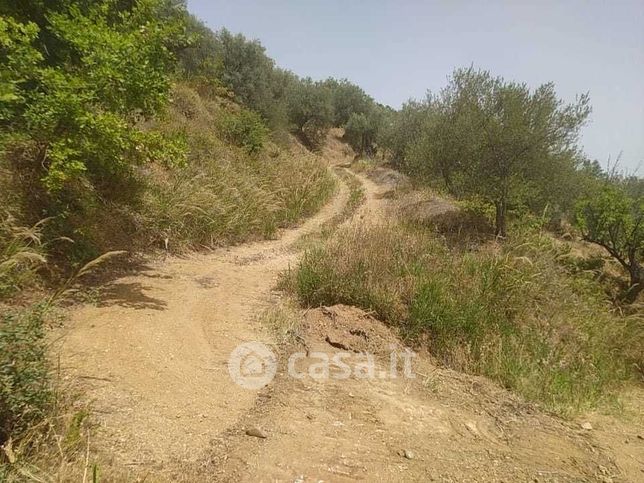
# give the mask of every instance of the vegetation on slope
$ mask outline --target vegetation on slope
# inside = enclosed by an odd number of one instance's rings
[[[631,302],[635,301],[644,288],[644,212],[644,192],[629,196],[623,181],[619,179],[610,183],[606,183],[592,198],[588,197],[581,200],[577,208],[577,218],[584,240],[605,248],[619,263],[629,275],[629,284],[624,298]],[[640,183],[640,191],[644,189]]]
[[[64,2],[0,2],[0,299],[0,445],[0,462],[12,464],[17,456],[23,463],[10,468],[25,468],[25,454],[72,431],[78,444],[78,421],[69,427],[48,361],[45,340],[47,318],[55,298],[65,290],[85,263],[113,250],[143,251],[166,246],[171,250],[218,245],[274,235],[279,227],[289,226],[318,209],[330,195],[334,184],[321,158],[292,147],[284,124],[282,133],[244,96],[229,91],[232,67],[227,64],[228,76],[206,78],[186,66],[189,48],[202,40],[187,27],[190,18],[181,3],[168,0],[139,0],[128,2],[71,0]],[[209,53],[209,59],[235,58],[234,46]],[[26,291],[51,286],[52,294]],[[241,38],[242,48],[255,45]]]
[[[282,148],[268,141],[263,123],[253,113],[222,98],[204,98],[188,85],[183,84],[174,89],[171,111],[157,126],[161,132],[183,132],[190,147],[187,164],[181,168],[167,169],[160,167],[150,174],[148,188],[143,198],[143,225],[151,239],[168,239],[173,246],[208,246],[241,241],[253,236],[272,237],[277,228],[287,226],[316,211],[328,198],[333,187],[333,181],[324,165],[317,156]]]
[[[574,274],[562,263],[568,251],[538,230],[524,229],[507,243],[484,245],[473,251],[453,250],[431,228],[413,223],[392,224],[383,226],[353,225],[342,228],[325,243],[308,251],[286,282],[306,307],[340,303],[359,306],[399,329],[401,335],[412,342],[426,346],[437,359],[448,367],[493,378],[508,388],[561,414],[570,415],[612,400],[620,384],[634,375],[634,369],[644,364],[642,319],[635,316],[623,317],[616,313],[597,282],[586,273]]]
[[[578,133],[590,114],[589,97],[581,94],[574,103],[565,103],[556,97],[553,84],[545,84],[535,89],[471,68],[456,70],[445,88],[437,94],[429,93],[423,101],[409,101],[399,112],[391,112],[376,135],[379,145],[394,165],[422,184],[447,191],[452,196],[493,210],[496,235],[513,237],[507,230],[508,223],[527,214],[548,217],[552,228],[559,231],[568,230],[567,225],[576,221],[585,238],[605,247],[624,267],[631,281],[623,297],[625,301],[634,301],[640,288],[643,214],[641,209],[643,180],[634,176],[626,176],[604,171],[596,161],[587,160],[578,144]],[[607,240],[610,232],[622,231],[615,243]],[[602,193],[614,193],[611,203]],[[591,202],[603,198],[605,203]]]

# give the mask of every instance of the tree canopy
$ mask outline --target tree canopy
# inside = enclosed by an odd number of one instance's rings
[[[640,193],[629,193],[629,182],[621,180],[607,182],[599,189],[579,201],[577,208],[577,220],[585,240],[605,248],[611,256],[621,264],[630,276],[629,290],[627,294],[628,299],[635,300],[644,287],[644,268],[641,263],[644,256],[644,196]]]
[[[496,214],[496,233],[505,237],[508,209],[552,197],[543,195],[551,192],[558,179],[564,179],[567,173],[574,171],[578,160],[577,135],[590,112],[588,95],[582,95],[573,103],[567,104],[557,98],[553,84],[545,84],[531,91],[525,84],[508,82],[489,73],[468,68],[455,71],[447,87],[437,95],[429,95],[424,102],[407,104],[398,116],[398,132],[391,138],[390,145],[396,156],[404,157],[404,165],[411,172],[421,177],[440,177],[449,191],[458,197],[477,197],[495,206]]]
[[[98,187],[107,180],[121,177],[130,172],[132,166],[148,159],[178,155],[176,147],[150,132],[137,128],[138,121],[152,116],[163,108],[167,100],[175,49],[184,41],[182,25],[183,10],[168,10],[168,3],[161,0],[140,0],[133,2],[15,2],[12,7],[4,5],[0,19],[0,63],[3,74],[2,109],[2,146],[6,149],[19,147],[34,152],[35,169],[41,169],[42,183],[50,193],[59,192],[82,180]]]

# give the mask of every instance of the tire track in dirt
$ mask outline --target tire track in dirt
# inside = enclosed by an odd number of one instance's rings
[[[613,458],[583,430],[542,412],[485,378],[466,375],[436,366],[428,354],[419,354],[415,362],[416,378],[333,379],[292,378],[285,369],[289,352],[307,351],[308,356],[301,362],[304,366],[317,364],[321,359],[309,354],[324,353],[331,359],[339,351],[329,344],[329,327],[334,326],[334,341],[344,331],[345,337],[339,341],[350,349],[348,341],[356,333],[381,333],[375,375],[388,369],[390,344],[402,345],[393,330],[356,308],[337,306],[302,311],[301,342],[285,349],[276,380],[259,392],[261,401],[215,441],[211,452],[199,467],[207,468],[210,481],[242,482],[459,481],[519,481],[534,482],[629,481],[619,477],[621,473]],[[347,223],[386,223],[389,211],[386,194],[392,187],[379,185],[364,175],[356,174],[365,194],[365,201]],[[266,440],[250,437],[244,432],[248,428],[260,428],[267,436]],[[188,473],[184,481],[193,481],[202,469]]]

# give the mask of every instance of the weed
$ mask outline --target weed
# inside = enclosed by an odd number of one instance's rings
[[[262,314],[261,319],[262,323],[274,332],[278,346],[302,341],[300,326],[301,322],[297,307],[293,300],[287,300],[275,306],[268,309]]]
[[[252,111],[242,109],[237,113],[231,113],[223,117],[221,123],[221,128],[226,138],[232,143],[243,148],[250,154],[255,154],[261,151],[268,137],[269,131],[265,125],[260,115]]]
[[[0,300],[18,291],[36,280],[36,269],[47,262],[43,252],[42,233],[42,227],[45,220],[31,227],[25,227],[19,226],[14,218],[8,214],[0,219]]]
[[[262,140],[265,149],[253,148],[251,157],[247,146],[237,150],[226,143],[233,131],[240,135],[238,144],[246,145],[246,135],[254,137],[253,131],[238,126],[256,123],[254,118],[247,119],[232,106],[217,100],[203,98],[186,86],[179,86],[180,102],[173,109],[175,114],[161,124],[160,128],[169,132],[182,131],[187,132],[190,149],[188,166],[171,170],[159,169],[150,173],[141,216],[143,228],[150,243],[160,246],[165,238],[169,240],[171,250],[180,251],[186,248],[234,243],[256,237],[272,237],[278,228],[291,225],[320,208],[332,191],[333,181],[326,168],[317,156],[304,154],[294,155]],[[215,129],[218,125],[222,126],[220,132]]]
[[[48,453],[55,444],[62,461],[58,463],[58,470],[64,467],[59,465],[74,456],[81,445],[84,422],[88,414],[86,410],[69,410],[70,405],[61,400],[61,394],[65,394],[53,380],[51,367],[47,356],[46,319],[57,302],[74,293],[74,285],[81,278],[89,274],[102,264],[124,252],[108,252],[86,264],[41,302],[25,307],[12,307],[0,305],[0,440],[8,466],[2,464],[2,454],[0,454],[0,476],[6,480],[22,481],[26,477],[40,482],[36,474],[42,472],[35,460],[42,459],[42,465],[51,465],[55,457]]]
[[[42,419],[51,400],[46,357],[45,336],[43,321],[45,307],[42,303],[27,310],[11,309],[3,310],[0,317],[0,443],[7,441],[11,435],[21,433],[33,423]]]

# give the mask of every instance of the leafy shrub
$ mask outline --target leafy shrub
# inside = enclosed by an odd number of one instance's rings
[[[532,233],[512,243],[468,253],[451,251],[427,231],[394,226],[350,227],[342,229],[323,246],[309,250],[287,282],[304,304],[311,306],[346,303],[376,312],[380,318],[399,328],[402,336],[411,340],[426,340],[433,354],[445,364],[456,369],[489,376],[525,396],[563,414],[571,414],[610,399],[611,389],[630,376],[632,364],[642,365],[642,320],[635,317],[620,317],[612,313],[599,285],[588,277],[572,277],[558,261],[559,250],[545,237]]]
[[[225,137],[232,143],[243,148],[250,154],[256,154],[263,148],[268,136],[269,132],[260,115],[252,111],[242,109],[237,113],[227,113],[221,122],[222,129]]]
[[[607,185],[587,199],[580,200],[577,209],[577,222],[582,231],[585,240],[603,247],[625,270],[629,274],[630,280],[629,289],[625,297],[629,301],[633,302],[644,288],[644,196],[630,196],[624,188],[615,183],[614,185]]]
[[[51,398],[49,383],[43,322],[44,305],[38,305],[28,309],[0,310],[0,443],[4,443],[11,435],[18,434],[43,417]]]
[[[301,129],[300,133],[302,141],[313,151],[319,151],[323,145],[329,130],[328,126],[317,120],[312,119],[306,122]]]
[[[345,133],[344,138],[358,155],[374,156],[376,152],[376,139],[384,116],[382,108],[373,107],[365,113],[352,113],[345,126]]]
[[[179,6],[169,9],[166,0],[137,0],[132,2],[3,2],[0,20],[0,96],[1,100],[0,171],[12,179],[11,208],[20,213],[20,224],[29,225],[44,217],[52,217],[45,229],[48,238],[71,237],[77,242],[51,252],[51,258],[62,266],[79,265],[104,251],[115,248],[136,229],[136,213],[144,186],[142,171],[152,164],[179,165],[185,161],[186,146],[179,132],[166,132],[163,136],[149,129],[149,120],[164,112],[170,91],[175,49],[186,41],[182,28],[185,11]]]
[[[181,17],[171,20],[161,15],[162,1],[136,1],[127,9],[110,2],[99,2],[85,8],[67,3],[42,7],[40,13],[17,6],[0,22],[0,44],[3,71],[9,74],[8,91],[2,95],[10,102],[2,114],[9,136],[5,141],[11,143],[18,137],[27,140],[39,148],[35,163],[43,168],[42,181],[48,192],[59,192],[71,185],[78,187],[79,178],[99,188],[106,180],[130,176],[133,166],[152,159],[164,152],[164,146],[155,139],[150,143],[149,134],[135,127],[137,119],[153,116],[165,106],[170,86],[169,72],[174,58],[169,47],[181,43]]]

